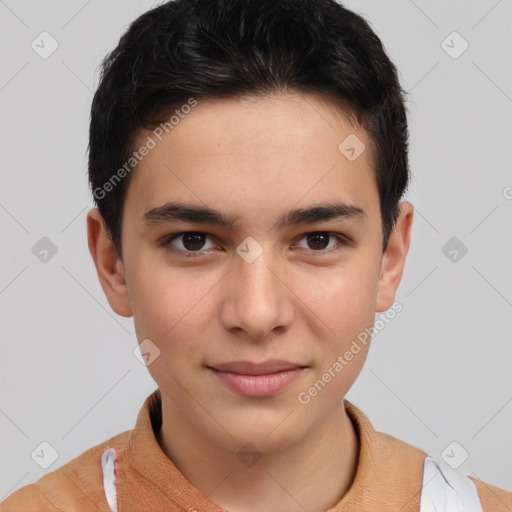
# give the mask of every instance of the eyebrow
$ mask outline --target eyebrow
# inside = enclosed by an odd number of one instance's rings
[[[176,202],[168,202],[162,206],[154,208],[146,212],[142,218],[145,223],[152,225],[179,220],[194,223],[210,223],[230,229],[234,229],[238,226],[239,218],[235,216],[230,216],[212,208]],[[280,227],[337,219],[353,219],[359,221],[365,221],[367,217],[365,211],[358,206],[339,202],[315,205],[307,208],[290,210],[281,216],[276,225]]]

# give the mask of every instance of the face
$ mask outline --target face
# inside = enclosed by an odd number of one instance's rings
[[[278,94],[257,98],[211,100],[200,102],[159,141],[134,169],[124,202],[122,236],[123,261],[116,261],[117,283],[113,286],[100,277],[110,303],[120,315],[133,315],[138,341],[149,340],[161,353],[147,367],[161,390],[165,408],[176,416],[176,421],[218,444],[235,449],[250,441],[265,453],[301,440],[332,415],[361,370],[368,350],[368,342],[349,360],[344,356],[360,333],[374,324],[375,312],[390,308],[401,273],[407,243],[390,241],[389,254],[382,254],[382,229],[377,186],[366,131],[352,125],[331,103],[314,95]],[[191,208],[215,210],[219,215],[208,215],[177,208],[177,204]],[[349,135],[356,153],[340,145]],[[151,132],[143,132],[139,138],[142,145]]]

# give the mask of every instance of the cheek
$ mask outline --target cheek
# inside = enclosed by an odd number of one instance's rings
[[[374,319],[378,285],[376,268],[371,265],[347,265],[335,272],[330,271],[322,276],[317,274],[315,278],[304,280],[299,295],[310,310],[314,312],[336,336],[335,340],[338,344],[342,340],[346,341],[352,336],[357,335],[359,331],[372,324]]]
[[[164,390],[173,401],[186,407],[186,401],[190,398],[182,388],[190,379],[190,369],[200,367],[203,352],[201,347],[205,337],[200,335],[206,331],[199,323],[206,315],[204,308],[206,302],[201,300],[205,293],[206,285],[200,292],[195,290],[190,279],[186,282],[174,268],[172,273],[159,272],[147,270],[139,275],[133,285],[133,297],[136,305],[133,309],[134,321],[138,342],[148,339],[158,347],[158,357],[146,368],[160,388]]]
[[[180,354],[197,353],[197,344],[201,342],[197,334],[204,330],[202,323],[207,323],[209,302],[208,295],[219,279],[215,276],[203,275],[195,278],[188,270],[159,265],[144,264],[138,267],[137,272],[133,273],[129,288],[136,333],[139,341],[149,338],[157,345],[165,356],[179,352]]]
[[[147,338],[153,340],[159,347],[191,353],[200,341],[198,334],[208,328],[209,322],[213,321],[212,314],[220,309],[212,305],[212,300],[222,301],[227,298],[219,291],[219,287],[225,287],[233,276],[228,274],[223,278],[226,271],[206,272],[200,268],[181,268],[157,262],[148,254],[131,252],[140,256],[127,263],[127,280],[137,337],[141,341]],[[365,328],[373,324],[377,289],[378,268],[375,256],[360,250],[357,255],[349,258],[338,268],[321,267],[297,270],[284,277],[299,300],[296,303],[299,324],[309,324],[310,331],[323,340],[333,339],[333,348],[340,350]],[[287,300],[296,301],[291,295]]]
[[[351,265],[343,269],[333,278],[324,280],[321,287],[308,290],[309,297],[315,298],[315,309],[319,316],[336,336],[328,331],[328,335],[319,338],[317,366],[311,380],[311,385],[315,386],[315,381],[322,380],[324,373],[331,393],[319,392],[315,399],[316,407],[329,407],[346,394],[362,369],[367,356],[371,341],[371,333],[369,329],[374,324],[375,312],[375,304],[378,284],[377,279],[378,273],[375,269],[375,263],[371,263],[369,258],[366,263],[359,261],[359,265]]]

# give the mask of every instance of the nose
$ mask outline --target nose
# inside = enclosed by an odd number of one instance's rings
[[[274,261],[270,250],[265,250],[253,261],[249,262],[240,257],[235,258],[232,271],[228,274],[228,280],[224,289],[225,293],[221,315],[223,324],[226,329],[255,341],[262,341],[273,331],[283,331],[289,328],[293,320],[294,312],[294,296],[287,284],[283,268]]]

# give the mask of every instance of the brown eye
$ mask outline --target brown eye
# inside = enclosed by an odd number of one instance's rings
[[[182,236],[182,243],[184,247],[188,250],[192,251],[196,251],[202,249],[204,245],[204,240],[205,236],[201,233],[187,233]]]
[[[168,236],[163,240],[162,245],[169,248],[173,252],[182,254],[185,256],[202,256],[206,251],[202,250],[212,248],[215,246],[211,241],[211,246],[205,248],[206,239],[211,238],[206,233],[198,232],[181,232]],[[182,243],[174,243],[178,241]]]
[[[211,240],[211,236],[206,233],[200,232],[181,232],[168,235],[161,243],[161,245],[168,248],[168,250],[180,256],[191,257],[206,256],[211,253],[207,249],[216,249],[215,242],[210,241],[211,246],[207,246],[207,239]],[[325,232],[311,232],[302,235],[301,240],[305,240],[306,246],[301,247],[307,250],[312,254],[320,256],[329,254],[346,246],[350,246],[350,240],[343,235],[335,233]]]
[[[310,248],[314,250],[321,250],[325,249],[328,245],[329,240],[330,236],[328,233],[309,233],[306,237]]]
[[[311,232],[303,235],[301,240],[305,240],[305,246],[307,247],[301,246],[309,251],[311,253],[318,253],[318,255],[327,254],[331,252],[342,248],[345,246],[350,245],[348,239],[344,236],[340,234],[327,232]]]

